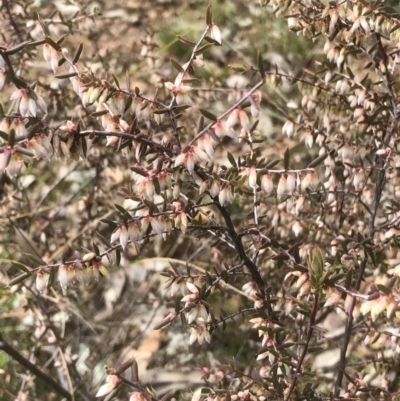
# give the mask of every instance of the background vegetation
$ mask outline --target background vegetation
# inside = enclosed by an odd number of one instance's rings
[[[190,399],[194,401],[365,399],[396,399],[398,390],[399,354],[399,224],[398,85],[399,19],[397,2],[367,1],[193,1],[5,1],[1,2],[0,85],[0,400],[149,400]]]

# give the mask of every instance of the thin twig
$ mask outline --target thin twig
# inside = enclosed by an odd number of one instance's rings
[[[74,400],[71,394],[55,380],[51,377],[38,368],[35,364],[32,363],[17,351],[17,350],[4,340],[4,339],[0,332],[0,350],[2,350],[23,366],[29,371],[43,381],[57,393],[65,398],[69,401]]]

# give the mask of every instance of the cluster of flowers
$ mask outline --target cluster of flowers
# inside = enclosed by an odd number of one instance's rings
[[[125,223],[123,222],[119,224],[112,234],[110,241],[112,243],[118,241],[124,250],[130,240],[139,250],[138,242],[141,241],[148,231],[150,226],[155,234],[162,235],[165,240],[167,234],[175,227],[185,233],[188,225],[188,218],[181,203],[179,202],[172,202],[172,211],[156,215],[150,215],[147,208],[136,210],[134,215],[131,221]]]
[[[68,287],[70,283],[74,283],[77,281],[87,286],[92,280],[98,280],[100,276],[108,276],[108,271],[103,265],[102,258],[94,253],[89,253],[82,256],[77,252],[75,252],[76,260],[72,263],[63,263],[58,266],[58,279],[65,296]],[[36,274],[36,287],[39,292],[43,292],[47,287],[50,276],[51,268],[47,267],[41,267]]]
[[[197,341],[200,345],[205,341],[210,343],[211,339],[210,331],[208,331],[207,324],[211,318],[203,304],[201,302],[199,288],[198,290],[197,286],[190,282],[186,282],[187,290],[190,292],[182,298],[180,302],[185,302],[185,315],[187,323],[191,325],[191,332],[189,340],[189,345],[194,343]]]
[[[281,198],[287,195],[293,195],[295,192],[300,193],[309,188],[317,188],[319,184],[319,178],[317,172],[313,170],[305,173],[303,172],[287,172],[285,173],[279,172],[280,176],[276,189],[276,195]],[[273,170],[263,174],[260,183],[261,188],[268,196],[273,193],[275,185],[274,185]],[[244,174],[248,176],[248,186],[254,189],[257,187],[258,171],[254,166],[247,169]]]

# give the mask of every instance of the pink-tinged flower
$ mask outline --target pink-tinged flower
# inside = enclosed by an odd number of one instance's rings
[[[257,172],[255,167],[253,165],[248,171],[248,183],[251,188],[255,189],[257,184]]]
[[[48,65],[50,65],[50,66],[54,73],[56,73],[59,63],[62,57],[62,52],[55,49],[47,43],[46,42],[43,46],[43,54],[44,58]],[[66,48],[62,51],[67,52]]]
[[[255,119],[259,118],[260,110],[260,105],[262,96],[260,91],[256,91],[251,95],[250,99],[251,103],[251,113],[252,117],[257,118]]]
[[[0,90],[2,90],[4,86],[6,80],[8,68],[7,69],[7,65],[4,59],[0,55]]]
[[[297,216],[300,213],[303,208],[305,200],[305,197],[303,196],[301,196],[297,199],[295,208],[296,214]]]
[[[188,85],[182,85],[182,84],[177,86],[170,82],[166,82],[165,87],[172,92],[176,99],[176,103],[179,105],[185,104],[186,105],[193,105],[193,101],[192,100],[188,94],[192,89],[192,87]]]
[[[129,236],[127,228],[125,225],[121,225],[120,228],[120,233],[119,238],[121,247],[122,247],[124,250],[128,242],[129,238]]]
[[[203,59],[202,60],[202,55],[199,56],[197,56],[194,60],[193,59],[191,65],[196,67],[201,68],[205,66],[205,63]]]
[[[343,160],[347,160],[354,161],[351,159],[353,159],[355,152],[355,147],[349,144],[344,144],[343,147],[338,150],[338,155],[340,155],[341,156]]]
[[[0,90],[2,90],[4,86],[6,81],[7,71],[2,69],[0,69]]]
[[[143,101],[139,98],[136,102],[135,113],[138,122],[139,121],[144,121],[146,122],[153,118],[153,112],[147,101]]]
[[[268,197],[273,191],[274,187],[273,182],[273,178],[271,174],[270,173],[266,173],[268,174],[263,175],[261,181],[261,188],[266,194]]]
[[[139,176],[137,182],[137,190],[139,194],[147,199],[152,201],[154,197],[155,192],[155,188],[153,182],[153,178],[151,177],[147,177]]]
[[[117,95],[112,98],[112,104],[118,114],[123,115],[125,111],[127,100],[127,96],[126,94],[122,92],[118,92]]]
[[[228,129],[232,128],[238,124],[240,120],[240,114],[241,110],[239,109],[234,109],[230,114],[226,122],[226,126]]]
[[[289,195],[293,194],[293,193],[296,188],[296,177],[294,173],[289,173],[287,174],[286,189]]]
[[[25,137],[28,133],[28,132],[23,121],[23,119],[17,118],[16,120],[15,118],[11,126],[15,131],[16,136],[21,136]]]
[[[214,197],[218,196],[221,190],[221,182],[216,180],[213,180],[209,191],[211,196]]]
[[[66,265],[62,264],[61,264],[58,269],[58,278],[62,289],[64,294],[66,293],[68,287],[69,281],[69,277],[68,268]]]
[[[282,128],[282,133],[285,134],[289,137],[290,137],[293,135],[295,126],[294,127],[294,122],[290,120],[287,120],[284,124]]]
[[[65,125],[60,126],[59,129],[60,130],[64,132],[66,132],[70,134],[75,135],[77,132],[77,128],[75,124],[72,121],[68,120]]]
[[[357,190],[361,189],[362,183],[363,183],[365,179],[364,174],[364,169],[360,168],[361,169],[358,169],[354,175],[353,180],[353,184],[356,190]]]
[[[198,340],[199,334],[199,329],[197,327],[193,327],[189,338],[189,343],[190,345],[194,343]]]
[[[222,38],[220,30],[217,25],[213,24],[210,27],[210,32],[211,38],[215,40],[217,43],[221,44],[222,40]]]
[[[93,274],[93,270],[92,268],[88,268],[87,269],[86,264],[79,263],[77,261],[76,266],[76,277],[77,281],[86,286],[89,285],[92,279]]]
[[[3,57],[1,55],[0,58],[0,69],[5,70],[7,67],[7,65]]]
[[[189,173],[192,174],[194,170],[195,163],[209,160],[207,154],[198,147],[193,145],[189,149],[186,153],[182,153],[178,155],[175,161],[174,167],[177,167],[181,165],[185,165]]]
[[[0,123],[0,131],[2,131],[8,134],[9,134],[11,126],[11,120],[8,118],[3,118]],[[1,141],[4,139],[0,138],[0,142]]]
[[[219,203],[223,206],[224,206],[229,203],[233,203],[232,202],[234,198],[232,191],[232,188],[228,185],[227,185],[220,191],[219,196]]]
[[[142,392],[132,392],[134,393],[130,393],[130,396],[129,401],[148,401]]]
[[[376,152],[376,155],[381,155],[385,156],[390,155],[391,151],[391,148],[387,147],[388,148],[380,149]]]
[[[296,237],[300,235],[303,231],[303,227],[301,223],[300,222],[296,220],[292,226],[292,230]]]
[[[278,183],[277,192],[277,196],[279,197],[283,197],[285,194],[287,190],[287,180],[285,175],[283,174],[282,173]]]
[[[110,241],[112,243],[118,241],[120,237],[121,231],[120,227],[119,227],[112,233]]]
[[[342,294],[341,292],[335,289],[332,289],[329,293],[329,295],[326,301],[325,302],[324,307],[332,306],[335,305],[341,300]]]
[[[311,131],[307,131],[303,137],[305,145],[310,148],[313,146],[314,140],[313,136]]]
[[[46,289],[49,277],[49,274],[39,269],[36,275],[36,286],[37,290],[41,293]]]
[[[122,381],[118,376],[114,375],[108,375],[106,379],[106,383],[100,387],[97,393],[96,392],[96,397],[100,397],[104,396],[108,394],[116,388],[118,384],[122,383]]]
[[[249,118],[244,110],[239,110],[239,118],[240,124],[241,126],[244,130],[249,131],[251,127]]]
[[[18,155],[13,149],[9,148],[5,148],[3,152],[4,153],[0,153],[0,171],[6,171],[11,176],[15,176],[20,174],[25,165],[21,159]]]
[[[20,113],[23,117],[36,117],[38,106],[45,114],[47,111],[47,107],[41,96],[34,93],[31,94],[32,90],[28,89],[18,89],[12,93],[10,99],[18,101],[18,109]]]
[[[7,146],[1,154],[0,152],[0,172],[2,172],[6,170],[11,160],[13,152],[12,148],[8,147]]]
[[[203,150],[204,150],[207,155],[211,158],[213,157],[214,153],[214,146],[215,142],[211,136],[209,135],[204,135],[198,139],[198,147]]]
[[[183,295],[186,293],[186,286],[185,281],[177,279],[179,280],[175,280],[171,286],[171,296],[173,296],[178,292]]]
[[[111,136],[107,136],[106,145],[107,146],[112,146],[116,144],[119,140],[120,139],[119,137],[114,135],[109,135]]]
[[[185,234],[187,229],[188,222],[187,215],[185,212],[181,211],[182,212],[178,213],[174,219],[174,224],[176,228],[181,230],[183,234]]]
[[[315,188],[318,186],[319,182],[318,176],[316,172],[314,171],[310,172],[304,177],[304,178],[301,183],[301,188],[303,191],[307,188],[310,187]]]
[[[138,222],[132,222],[128,224],[128,234],[129,238],[132,242],[136,242],[141,240],[142,238],[142,233],[139,227],[139,226]]]
[[[227,136],[233,138],[237,137],[235,131],[231,128],[227,126],[227,122],[223,120],[217,120],[217,121],[212,127],[212,128],[217,136],[222,139],[223,137]]]
[[[200,294],[199,290],[193,283],[187,282],[186,285],[187,289],[192,293],[185,296],[181,299],[181,302],[192,302],[199,298]]]
[[[192,331],[189,339],[189,343],[190,345],[197,341],[200,345],[201,344],[205,341],[204,340],[210,343],[211,339],[210,333],[208,332],[207,327],[203,325],[204,326],[196,326],[192,328]]]
[[[196,319],[196,318],[200,318],[204,321],[206,321],[208,317],[208,314],[204,306],[200,303],[198,303],[186,313],[185,314],[188,325],[189,324],[193,323]]]
[[[160,235],[164,233],[164,229],[163,225],[159,219],[155,218],[151,218],[150,223],[153,230],[156,234]]]
[[[32,151],[37,159],[45,159],[50,160],[51,154],[49,154],[47,150],[40,144],[38,140],[35,137],[26,142],[26,148]]]

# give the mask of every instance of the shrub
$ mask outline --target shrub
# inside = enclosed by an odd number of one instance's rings
[[[0,131],[1,286],[0,372],[2,396],[12,399],[80,399],[165,400],[173,397],[198,401],[395,398],[398,390],[399,350],[399,212],[398,96],[399,18],[387,2],[358,0],[335,2],[286,0],[200,5],[196,2],[159,2],[139,3],[34,2],[28,5],[4,1],[2,5],[3,41],[0,51],[1,122]]]

